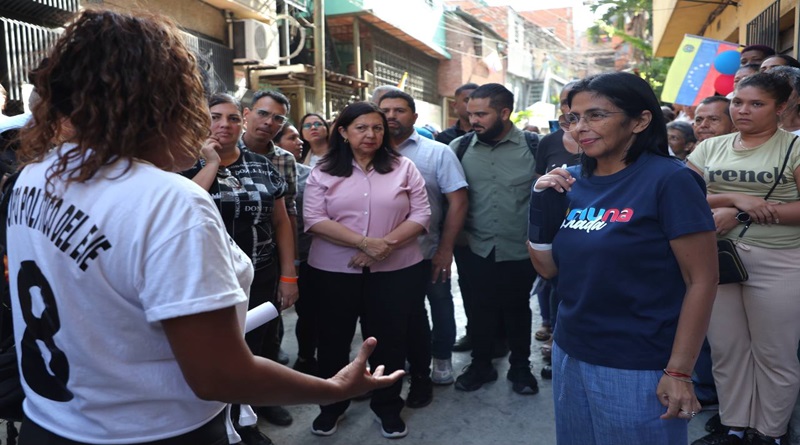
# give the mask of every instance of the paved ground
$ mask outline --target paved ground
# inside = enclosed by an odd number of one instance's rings
[[[352,402],[335,435],[328,437],[318,437],[310,434],[310,425],[319,412],[317,406],[287,406],[295,419],[290,427],[279,427],[260,422],[261,429],[278,445],[337,445],[402,443],[406,445],[483,445],[500,444],[555,445],[554,419],[551,381],[541,379],[539,374],[543,366],[539,349],[542,343],[532,339],[532,355],[533,371],[540,383],[540,393],[533,396],[522,396],[514,393],[505,377],[509,365],[506,359],[494,360],[500,376],[497,382],[486,385],[478,391],[467,393],[455,390],[452,385],[436,388],[433,403],[427,407],[415,410],[406,408],[402,413],[409,429],[409,436],[399,441],[393,441],[382,437],[367,402]],[[296,343],[293,333],[296,316],[293,311],[285,312],[286,333],[283,348],[290,354],[293,365],[296,351]],[[454,271],[453,289],[459,335],[463,334],[466,321]],[[712,413],[703,412],[690,423],[690,441],[705,435],[703,426]],[[469,363],[469,353],[453,353],[454,370],[460,370]],[[536,298],[531,298],[531,305],[534,315],[534,332],[541,320]],[[353,351],[359,342],[355,340]]]
[[[513,445],[555,445],[554,419],[551,381],[538,378],[543,364],[539,350],[541,343],[532,339],[532,356],[533,370],[540,382],[540,394],[532,396],[523,396],[513,393],[505,376],[508,366],[506,359],[494,360],[501,378],[472,393],[457,392],[452,385],[435,388],[434,402],[427,407],[415,410],[405,408],[403,416],[409,426],[409,436],[397,442],[407,445],[490,445],[494,444]],[[385,444],[391,441],[382,437],[367,402],[353,402],[335,434],[329,437],[318,437],[310,434],[310,425],[318,413],[318,406],[287,406],[294,417],[294,423],[288,427],[277,427],[260,421],[260,427],[278,445],[352,445]],[[290,355],[293,364],[296,357],[296,342],[293,332],[296,316],[291,309],[284,314],[286,329],[284,348]],[[703,426],[714,411],[701,412],[690,424],[689,443],[705,434]],[[459,334],[463,334],[465,319],[460,295],[454,276],[454,298]],[[469,364],[469,353],[454,353],[454,369],[459,370]],[[534,314],[534,331],[540,322],[537,300],[532,297],[531,304]],[[0,423],[0,439],[5,443],[5,425]],[[800,428],[794,423],[795,438],[800,437]],[[795,419],[800,419],[800,409],[796,409]],[[796,438],[793,445],[800,445]],[[354,349],[359,342],[355,340]]]

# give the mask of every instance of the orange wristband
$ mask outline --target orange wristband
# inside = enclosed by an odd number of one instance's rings
[[[298,283],[298,277],[294,277],[280,276],[279,281],[283,283],[290,283],[294,284]]]

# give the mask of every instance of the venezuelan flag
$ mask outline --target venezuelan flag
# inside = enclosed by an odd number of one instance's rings
[[[717,55],[725,51],[738,50],[740,45],[733,43],[686,34],[667,74],[661,97],[663,102],[685,105],[696,105],[706,97],[714,95],[714,82],[720,74],[714,67],[714,61]]]

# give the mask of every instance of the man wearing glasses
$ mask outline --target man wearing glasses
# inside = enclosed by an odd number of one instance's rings
[[[286,182],[287,190],[284,196],[286,208],[292,228],[292,233],[297,233],[297,211],[295,202],[297,193],[297,171],[295,158],[290,152],[275,145],[272,140],[279,132],[288,119],[290,104],[288,98],[278,91],[260,90],[255,93],[249,108],[245,107],[243,111],[245,131],[238,144],[239,150],[248,150],[264,156],[273,164]],[[264,341],[260,355],[283,364],[288,364],[288,356],[281,354],[280,346],[283,335],[283,325],[280,317],[273,322],[279,323],[276,328],[270,329]],[[286,426],[292,423],[292,417],[285,408],[276,407],[261,407],[256,410],[259,415],[271,423],[281,426]]]

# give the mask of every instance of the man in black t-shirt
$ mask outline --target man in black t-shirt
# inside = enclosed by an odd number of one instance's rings
[[[540,176],[555,168],[560,167],[565,164],[568,166],[575,165],[579,162],[580,154],[570,152],[565,146],[563,141],[564,133],[564,129],[559,129],[558,131],[548,134],[540,140],[537,151],[535,172]],[[570,111],[567,102],[568,94],[575,82],[574,81],[566,84],[562,90],[560,97],[560,108],[562,115],[560,119]]]
[[[459,119],[454,125],[441,132],[436,136],[435,140],[448,145],[453,140],[471,130],[471,124],[469,123],[468,114],[466,110],[466,106],[469,96],[479,85],[472,83],[468,83],[459,87],[455,92],[455,100],[453,107],[455,113]]]

